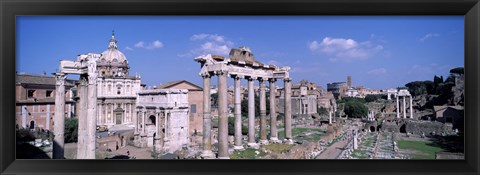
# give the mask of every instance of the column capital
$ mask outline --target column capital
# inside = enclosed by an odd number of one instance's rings
[[[65,85],[66,74],[59,72],[58,73],[54,73],[56,82],[56,85],[63,86]]]
[[[246,77],[242,75],[231,74],[231,77],[236,80],[242,79]]]
[[[212,76],[210,72],[203,72],[205,73],[200,73],[200,76],[203,78],[211,78],[211,76]]]
[[[258,78],[256,77],[250,76],[246,78],[248,81],[252,81]]]
[[[268,78],[268,81],[273,83],[277,81],[276,78]]]
[[[214,71],[214,74],[218,76],[227,75],[228,73],[228,71],[224,70],[220,70],[218,71]]]
[[[259,77],[257,79],[259,82],[263,82],[267,80],[268,80],[268,78],[260,77]]]
[[[284,82],[291,82],[291,78],[284,78]]]

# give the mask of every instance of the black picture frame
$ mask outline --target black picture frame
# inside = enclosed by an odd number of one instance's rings
[[[473,174],[479,174],[480,157],[479,132],[479,96],[478,92],[480,75],[479,71],[480,13],[480,5],[477,0],[324,0],[262,0],[258,1],[248,0],[206,0],[202,1],[186,0],[108,0],[102,1],[86,0],[42,0],[38,1],[26,0],[0,0],[1,23],[0,36],[1,40],[0,55],[0,113],[0,170],[1,174],[184,174]],[[19,15],[465,15],[465,77],[465,160],[302,160],[125,160],[15,160],[15,94],[15,18]]]

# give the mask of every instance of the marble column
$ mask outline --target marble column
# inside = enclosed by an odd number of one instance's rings
[[[406,101],[405,100],[406,96],[403,96],[403,118],[406,118]]]
[[[133,120],[134,120],[134,145],[138,147],[140,146],[139,144],[140,140],[139,133],[139,122],[138,117],[140,116],[140,112],[138,108],[136,110],[136,114]]]
[[[358,138],[357,131],[355,130],[352,131],[353,137],[353,149],[357,149],[358,147]]]
[[[253,147],[257,146],[255,139],[255,103],[254,98],[255,100],[254,93],[254,77],[249,77],[248,80],[248,146]]]
[[[88,82],[87,78],[84,74],[80,76],[78,92],[80,99],[79,105],[78,128],[77,149],[77,159],[85,159],[86,157],[86,141],[87,137],[88,137],[86,132],[87,122],[87,110],[86,110],[88,103],[87,104],[88,94],[87,88]]]
[[[243,150],[244,148],[242,144],[242,127],[241,110],[241,106],[240,87],[240,78],[239,76],[235,76],[234,79],[234,105],[235,103],[234,109],[234,113],[235,121],[234,126],[235,130],[234,137],[234,149],[237,150]]]
[[[55,74],[56,84],[56,90],[55,105],[54,128],[54,136],[53,151],[52,155],[53,159],[64,159],[64,134],[65,126],[64,128],[65,114],[65,81],[66,75],[62,73],[57,73]]]
[[[396,97],[396,108],[397,118],[400,118],[399,109],[400,108],[399,103],[399,98],[397,94]]]
[[[218,109],[219,117],[218,136],[218,158],[221,159],[229,159],[228,146],[228,125],[227,96],[227,72],[219,71],[221,72],[217,72],[218,80]]]
[[[410,118],[413,119],[414,118],[413,115],[413,100],[411,95],[410,97],[410,110],[409,108],[410,112]]]
[[[260,107],[259,105],[260,111],[260,144],[264,144],[262,145],[268,144],[266,126],[266,94],[265,89],[266,91],[265,83],[265,79],[263,78],[259,78],[259,87],[260,85],[259,99]]]
[[[144,108],[141,113],[142,113],[142,122],[141,127],[142,125],[142,132],[141,130],[142,135],[146,135],[146,112]]]
[[[269,79],[270,98],[270,137],[270,141],[274,143],[279,141],[278,140],[277,123],[277,118],[275,100],[275,90],[276,92],[275,83],[276,79]]]
[[[161,144],[161,129],[160,124],[161,126],[160,117],[161,119],[160,115],[161,113],[160,109],[156,109],[155,116],[155,124],[156,130],[154,140],[154,145],[155,149],[154,149],[156,153],[161,153],[163,148]]]
[[[291,126],[292,124],[291,105],[291,79],[289,78],[285,78],[284,81],[284,88],[285,94],[284,92],[285,98],[284,96],[285,103],[284,108],[285,108],[284,112],[285,116],[285,138],[284,142],[289,144],[293,144],[292,135],[292,130]]]
[[[86,159],[95,159],[96,142],[96,138],[97,110],[97,82],[96,84],[97,77],[96,73],[90,73],[89,71],[88,80],[88,107],[87,116],[87,135],[88,135],[86,143],[87,144]],[[89,61],[89,65],[90,63],[92,61]]]
[[[211,76],[209,75],[202,75],[203,79],[203,139],[203,150],[201,156],[203,158],[215,158],[215,154],[212,151],[212,143],[211,132],[212,128],[211,121],[210,97],[210,82]],[[165,122],[166,120],[166,114],[165,116]]]
[[[332,111],[329,111],[329,124],[332,124]]]

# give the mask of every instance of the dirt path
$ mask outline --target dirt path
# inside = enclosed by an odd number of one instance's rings
[[[343,148],[347,145],[348,141],[346,138],[345,140],[341,140],[337,142],[336,142],[329,147],[318,156],[317,155],[316,159],[337,159],[339,155],[340,155],[343,150]]]

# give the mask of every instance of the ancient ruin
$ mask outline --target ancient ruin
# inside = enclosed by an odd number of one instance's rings
[[[134,119],[135,123],[134,136],[134,144],[138,147],[153,147],[154,152],[161,153],[165,152],[172,153],[175,151],[183,148],[181,147],[188,145],[189,141],[189,119],[188,114],[189,110],[188,101],[188,90],[178,89],[155,89],[153,90],[143,90],[138,93],[137,98],[136,111],[137,115]]]
[[[78,142],[77,159],[95,159],[96,134],[97,114],[97,60],[102,56],[99,54],[88,53],[90,54],[83,54],[78,56],[76,61],[62,60],[60,62],[59,71],[55,73],[56,79],[56,89],[54,125],[54,132],[53,157],[55,159],[64,159],[64,127],[65,115],[64,111],[65,99],[65,80],[67,74],[76,74],[80,75],[79,87],[78,92],[80,99],[78,123]]]
[[[265,65],[255,59],[249,48],[245,47],[241,47],[230,51],[229,58],[210,54],[200,56],[194,59],[201,64],[201,69],[200,74],[204,81],[204,119],[203,152],[202,157],[209,158],[214,158],[211,143],[211,126],[210,103],[210,80],[212,76],[218,76],[218,108],[219,116],[218,159],[229,159],[227,133],[228,135],[227,112],[227,76],[234,78],[235,92],[235,108],[234,112],[235,116],[235,148],[240,150],[243,146],[241,140],[242,136],[241,132],[240,105],[240,79],[248,79],[248,147],[255,147],[259,144],[267,144],[266,124],[266,109],[265,82],[268,81],[270,86],[270,94],[274,93],[276,79],[283,79],[285,88],[285,138],[284,142],[289,143],[293,143],[291,129],[292,122],[291,113],[291,80],[289,76],[289,67],[284,67],[280,68],[273,65]],[[258,79],[260,86],[260,140],[258,144],[255,137],[254,82]],[[270,95],[270,109],[271,124],[270,129],[271,137],[269,138],[271,142],[277,142],[278,140],[276,125],[276,112],[273,107],[275,95]]]

